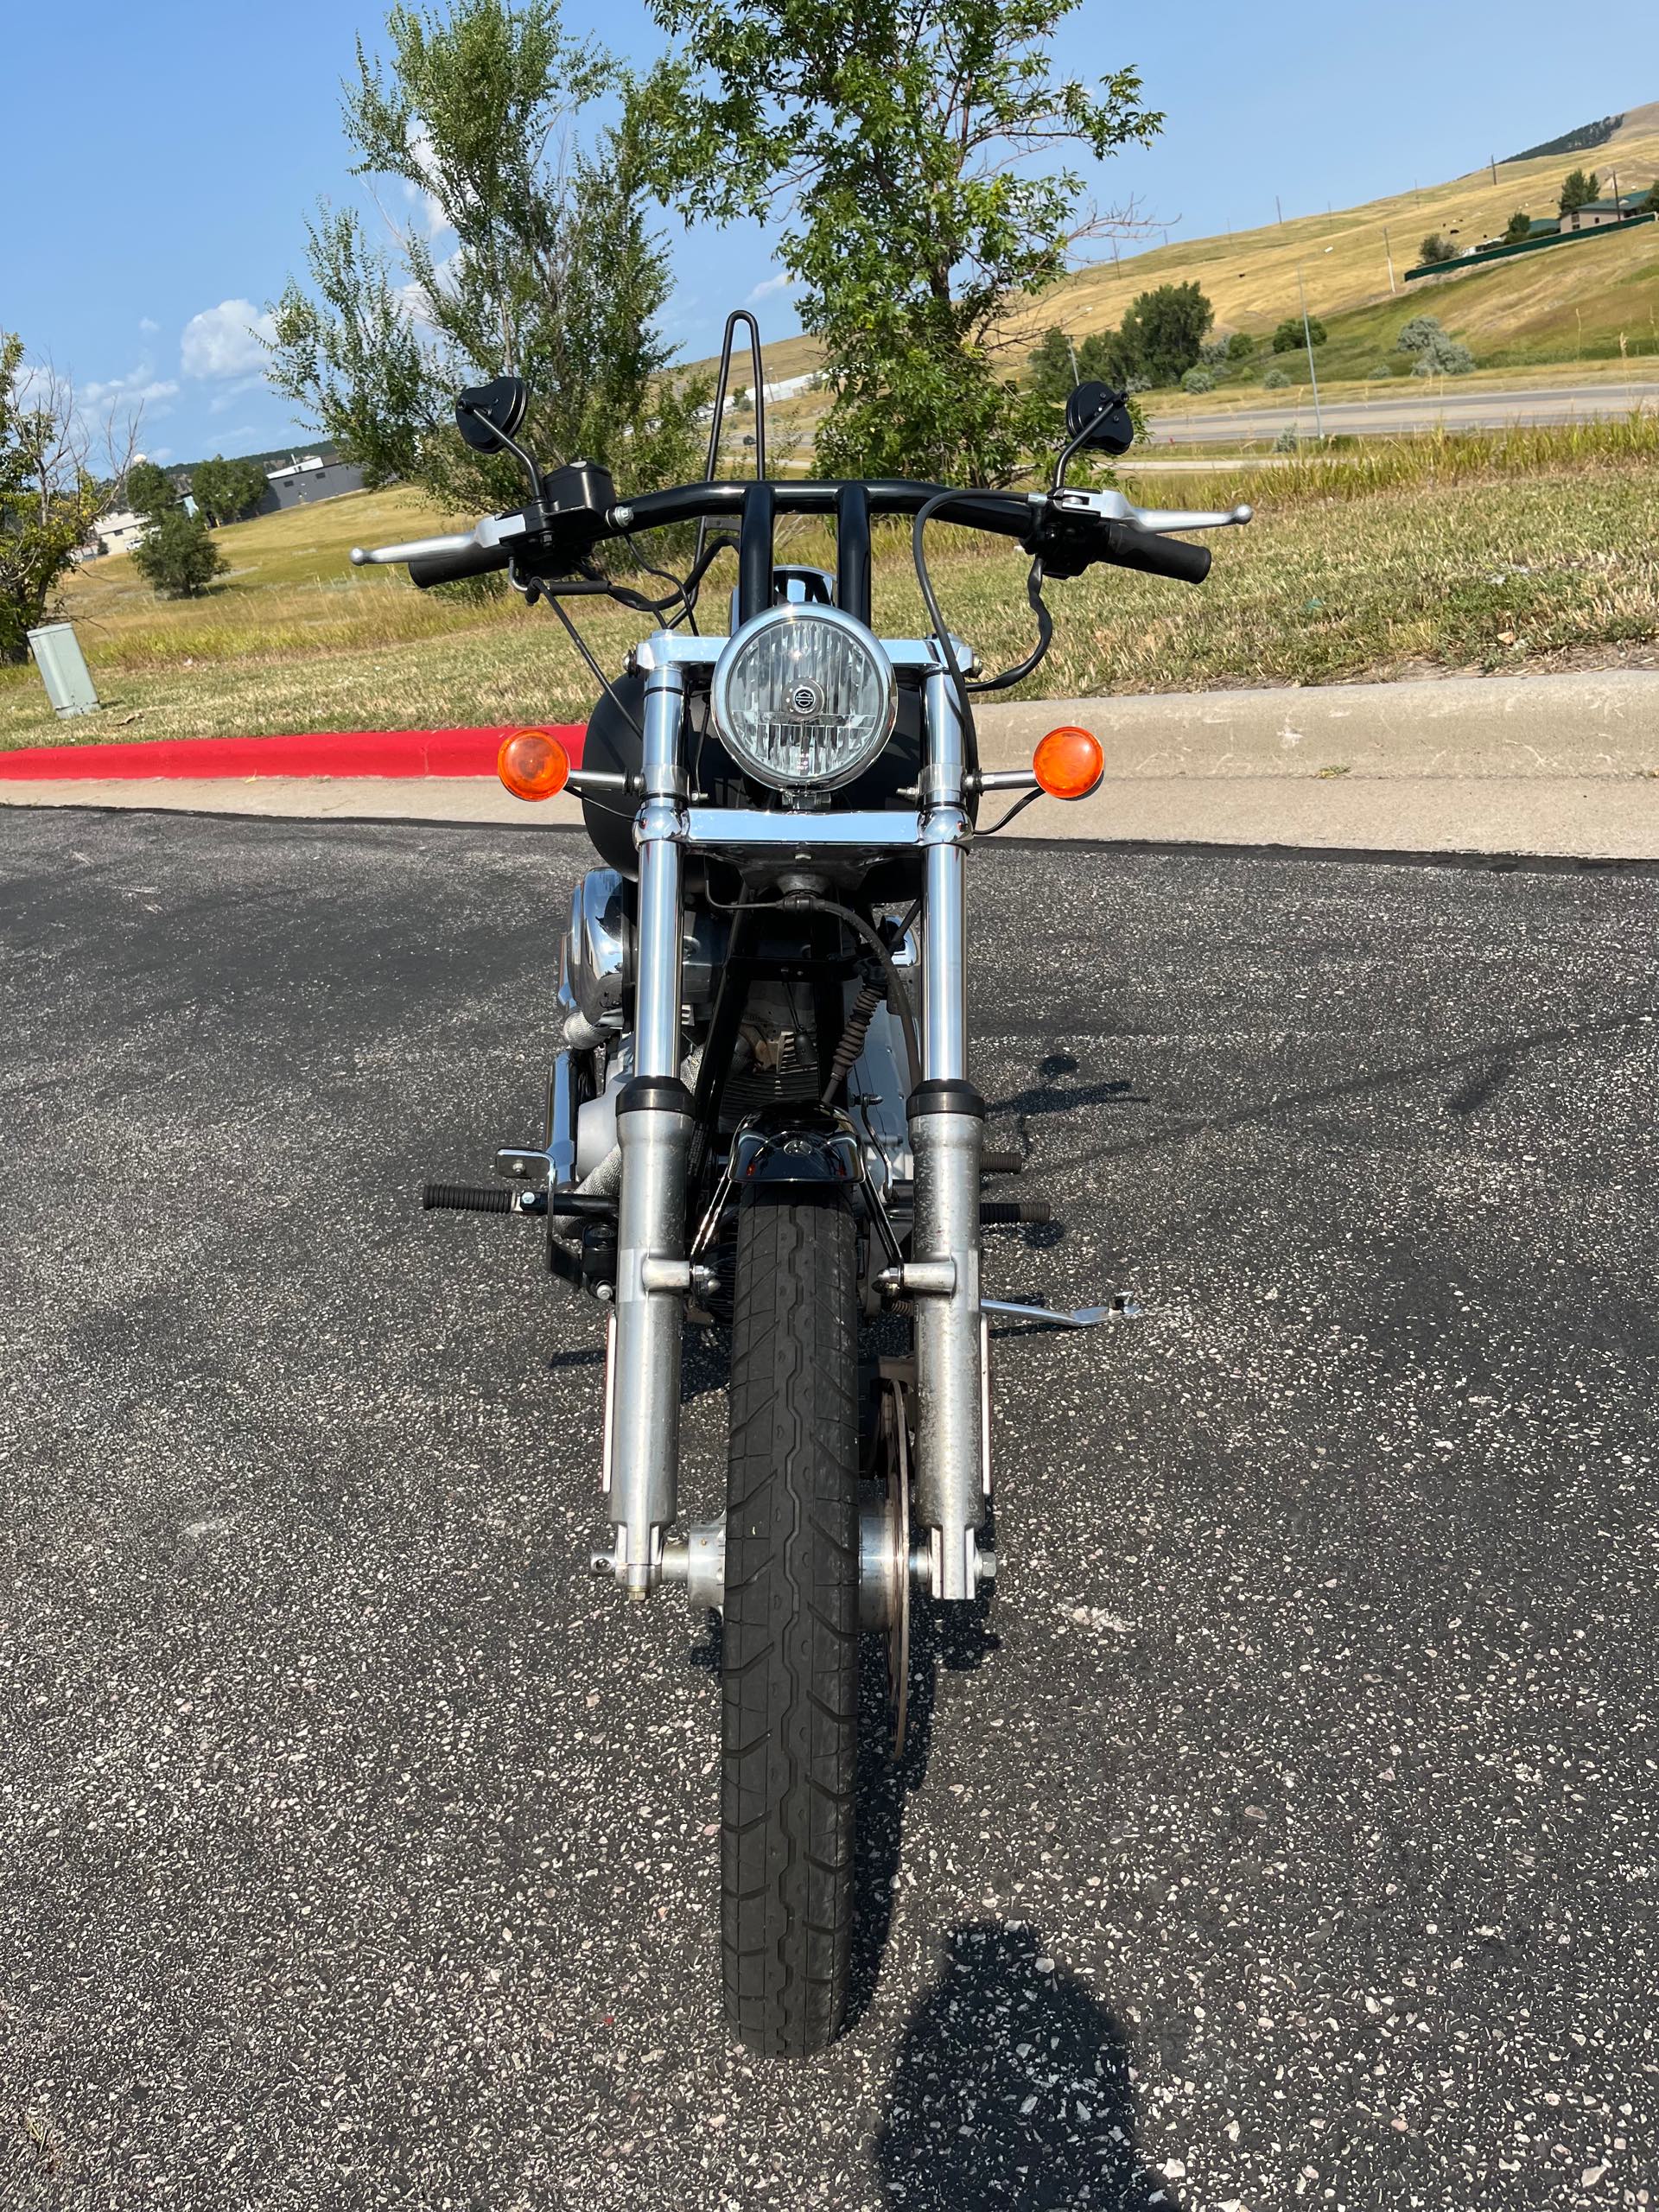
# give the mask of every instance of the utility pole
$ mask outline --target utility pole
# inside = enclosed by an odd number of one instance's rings
[[[1069,332],[1065,334],[1072,372],[1074,387],[1082,382],[1076,349]]]
[[[1395,295],[1397,291],[1388,228],[1386,225],[1382,228],[1391,296]]]
[[[1495,157],[1488,156],[1491,167],[1492,185],[1496,187],[1497,181]]]
[[[1283,227],[1282,208],[1279,194],[1275,194],[1275,207],[1279,226]]]
[[[1316,425],[1316,437],[1323,443],[1322,417],[1311,333],[1311,327],[1306,298],[1302,269],[1300,264],[1297,271],[1306,345],[1309,366]]]

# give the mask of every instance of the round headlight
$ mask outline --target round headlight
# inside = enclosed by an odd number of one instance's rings
[[[873,634],[849,614],[828,606],[791,604],[775,607],[754,617],[733,635],[715,664],[711,702],[714,721],[723,743],[748,773],[772,788],[833,787],[852,781],[879,756],[892,733],[896,715],[896,685],[892,665]]]

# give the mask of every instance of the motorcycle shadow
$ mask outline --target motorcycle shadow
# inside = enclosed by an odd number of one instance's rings
[[[910,2015],[896,2056],[873,2151],[887,2201],[921,2212],[983,2212],[1017,2205],[1021,2212],[1143,2211],[1150,2204],[1177,2212],[1177,2190],[1137,2154],[1128,2038],[1112,2012],[1046,1950],[1039,1934],[1027,1923],[986,1921],[959,1924],[947,1936],[939,1978]]]
[[[873,2000],[891,1929],[895,1883],[900,1871],[905,1804],[926,1781],[939,1673],[976,1671],[1000,1646],[992,1627],[988,1592],[969,1605],[938,1607],[918,1602],[912,1611],[907,1727],[903,1752],[892,1758],[884,1636],[866,1637],[861,1662],[861,1712],[854,1880],[855,1910],[847,2028],[856,2026]]]

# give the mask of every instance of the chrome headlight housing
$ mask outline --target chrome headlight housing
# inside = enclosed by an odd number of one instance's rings
[[[892,664],[870,630],[842,610],[824,605],[791,603],[766,609],[740,627],[722,650],[714,669],[711,702],[713,720],[722,743],[749,775],[773,789],[835,788],[852,781],[877,759],[893,733],[897,712],[897,687]]]

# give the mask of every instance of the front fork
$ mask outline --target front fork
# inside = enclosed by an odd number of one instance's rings
[[[651,668],[645,696],[643,768],[645,795],[636,832],[639,859],[634,1076],[618,1098],[622,1168],[607,1429],[612,1550],[594,1563],[640,1599],[663,1578],[665,1535],[676,1518],[683,1300],[690,1281],[685,1236],[685,1180],[692,1127],[690,1096],[679,1077],[682,936],[681,825],[687,786],[679,753],[684,672],[669,660]],[[983,1105],[966,1078],[965,864],[968,839],[963,727],[952,678],[938,671],[927,677],[929,750],[923,793],[926,910],[924,944],[924,1070],[909,1104],[916,1184],[912,1260],[899,1274],[915,1300],[918,1420],[915,1508],[927,1535],[930,1589],[940,1599],[969,1599],[995,1565],[978,1546],[987,1494],[978,1205]]]
[[[923,1077],[908,1101],[916,1193],[911,1261],[900,1274],[914,1294],[918,1419],[914,1515],[927,1533],[931,1595],[943,1599],[969,1599],[995,1566],[977,1544],[988,1485],[986,1451],[979,1217],[983,1103],[967,1078],[965,874],[968,838],[963,728],[953,678],[942,670],[927,677],[928,761],[923,791],[926,896],[923,967]]]
[[[679,1076],[682,996],[682,869],[679,836],[686,787],[680,744],[684,675],[671,662],[651,670],[645,695],[643,766],[645,796],[638,826],[639,884],[634,1076],[619,1095],[617,1127],[621,1154],[614,1334],[609,1383],[609,1486],[613,1537],[608,1567],[631,1598],[643,1599],[661,1578],[665,1532],[676,1517],[683,1296],[690,1285],[684,1219],[686,1177],[692,1127],[690,1096]]]

